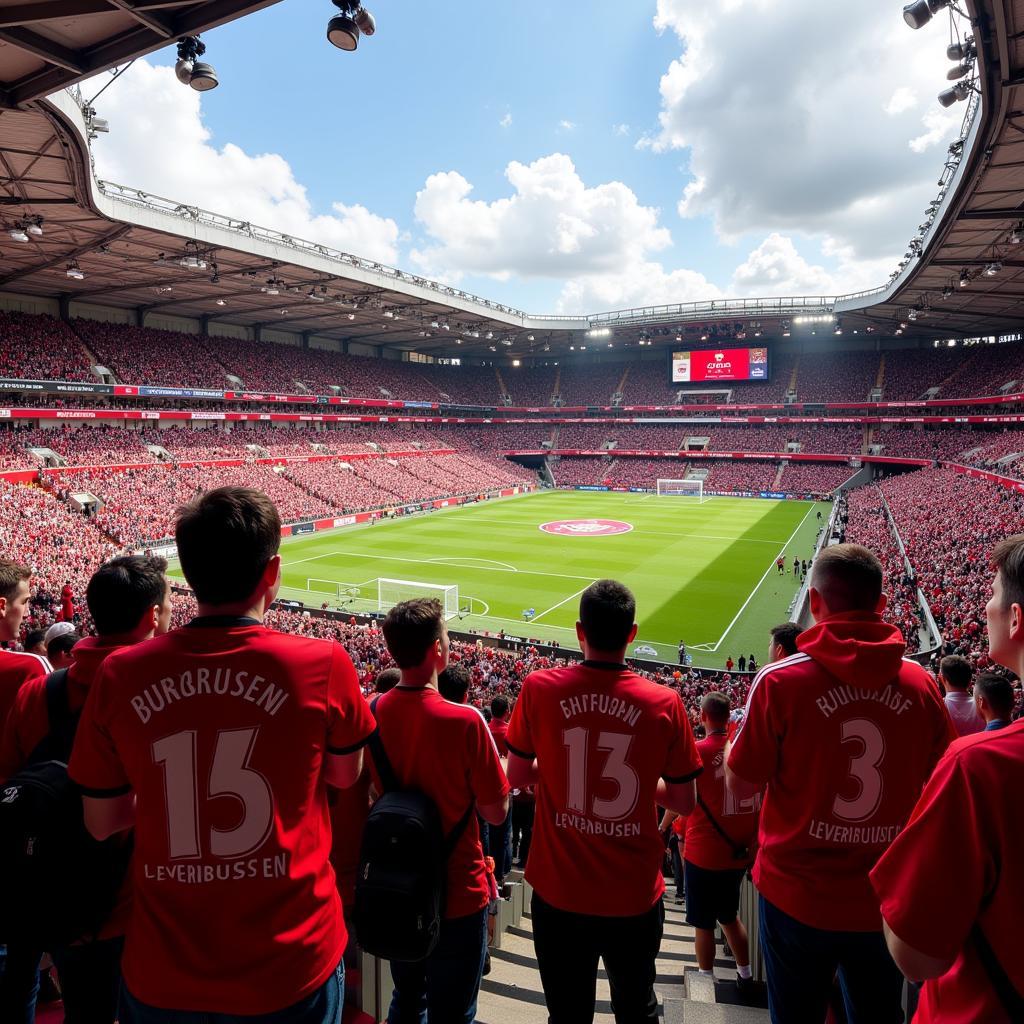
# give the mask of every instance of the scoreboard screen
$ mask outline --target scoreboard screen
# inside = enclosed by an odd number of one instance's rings
[[[671,355],[671,380],[672,384],[734,382],[762,382],[768,380],[768,350],[764,347],[752,348],[723,348],[692,351],[673,351]]]

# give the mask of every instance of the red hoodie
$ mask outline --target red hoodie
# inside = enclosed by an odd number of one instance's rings
[[[753,877],[763,897],[808,926],[827,930],[880,931],[879,903],[867,874],[907,821],[924,784],[955,732],[928,673],[918,665],[903,658],[906,647],[899,630],[870,613],[845,613],[826,618],[797,637],[798,654],[764,667],[754,680],[744,719],[729,757],[729,766],[741,779],[767,785],[761,816],[759,850]]]

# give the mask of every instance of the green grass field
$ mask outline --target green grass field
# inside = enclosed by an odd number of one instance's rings
[[[784,619],[798,586],[790,570],[793,557],[810,558],[818,529],[816,509],[827,518],[828,506],[804,502],[717,498],[704,500],[590,492],[546,492],[533,495],[290,539],[283,544],[283,597],[297,598],[316,608],[326,599],[332,607],[377,608],[377,579],[383,577],[459,587],[460,606],[470,611],[451,627],[484,629],[559,641],[574,648],[579,594],[596,578],[611,577],[625,581],[636,594],[640,627],[636,643],[655,648],[664,660],[675,660],[678,641],[685,640],[697,665],[721,668],[727,656],[754,655],[764,660],[768,627]],[[552,534],[539,529],[545,522],[604,519],[626,523],[633,529],[616,535]],[[779,577],[773,563],[781,552],[787,556],[787,576]],[[534,607],[536,617],[526,626],[521,612]]]

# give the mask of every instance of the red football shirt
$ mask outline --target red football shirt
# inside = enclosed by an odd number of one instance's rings
[[[704,768],[697,780],[698,797],[710,810],[716,821],[735,846],[746,846],[751,852],[751,858],[739,859],[733,856],[733,848],[715,828],[702,807],[698,805],[686,820],[685,845],[685,859],[699,867],[715,871],[744,868],[752,864],[758,824],[759,796],[741,802],[725,785],[724,750],[728,735],[724,732],[712,733],[695,745]]]
[[[33,678],[44,677],[52,671],[52,667],[46,658],[36,654],[13,652],[0,649],[0,735],[3,730],[10,710],[22,685]]]
[[[376,700],[375,713],[382,742],[400,784],[418,789],[433,800],[440,813],[443,828],[446,834],[454,828],[471,803],[492,804],[500,802],[510,789],[484,718],[476,708],[446,701],[434,687],[407,687],[398,685]],[[461,917],[480,911],[489,901],[487,874],[480,842],[477,815],[473,813],[449,859],[446,919]],[[374,765],[374,774],[378,789],[382,788]]]
[[[810,926],[826,930],[881,931],[881,915],[868,878],[871,867],[904,826],[926,779],[954,736],[950,720],[926,670],[902,657],[905,647],[900,631],[871,613],[851,613],[827,618],[798,637],[799,653],[762,669],[753,683],[743,723],[734,741],[728,764],[740,778],[767,786],[761,811],[758,853],[753,877],[762,895],[789,915]]]
[[[508,730],[508,723],[497,719],[493,719],[489,724],[489,728],[500,756],[504,757],[508,756],[507,738]]]
[[[969,936],[976,921],[1018,993],[1024,991],[1024,966],[1019,955],[1020,912],[1024,904],[1024,877],[1020,870],[1024,848],[1024,821],[1014,801],[1024,789],[1024,720],[1000,730],[977,734],[955,741],[937,766],[913,812],[910,822],[871,872],[871,880],[881,902],[882,914],[896,935],[916,949],[937,959],[956,959],[948,973],[925,983],[914,1024],[972,1024],[977,1021],[1008,1024],[1010,1019],[1001,1006]]]
[[[92,685],[78,730],[69,772],[87,796],[111,797],[133,791],[136,797],[134,901],[123,960],[125,983],[136,998],[157,1008],[254,1015],[286,1008],[320,986],[337,966],[346,942],[341,903],[330,864],[331,830],[323,769],[325,756],[359,750],[375,727],[347,654],[338,643],[276,633],[250,618],[195,619],[189,626],[109,655]]]
[[[534,830],[526,871],[527,879],[545,902],[565,911],[604,916],[633,916],[647,912],[665,890],[661,872],[663,845],[658,830],[655,793],[659,778],[678,784],[695,778],[702,767],[681,701],[674,691],[638,676],[623,665],[584,661],[581,665],[532,672],[524,682],[507,734],[510,753],[537,761],[541,783],[537,788]]]

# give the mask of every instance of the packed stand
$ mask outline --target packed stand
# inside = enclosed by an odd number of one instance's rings
[[[831,351],[827,352],[804,353],[800,356],[797,373],[797,401],[834,403],[867,401],[870,392],[876,385],[880,363],[880,352],[854,352]]]
[[[872,443],[882,445],[881,456],[954,461],[965,451],[985,443],[986,434],[967,430],[954,429],[921,430],[903,427],[888,427],[884,429],[875,428]]]
[[[773,491],[780,463],[773,461],[744,460],[737,462],[718,460],[707,460],[705,464],[711,469],[704,481],[704,491],[745,492]]]
[[[23,380],[32,380],[98,382],[87,355],[75,333],[61,320],[46,316],[0,310],[0,376]]]
[[[781,491],[797,494],[811,494],[828,495],[833,493],[855,473],[849,466],[826,463],[785,462],[780,485]]]

